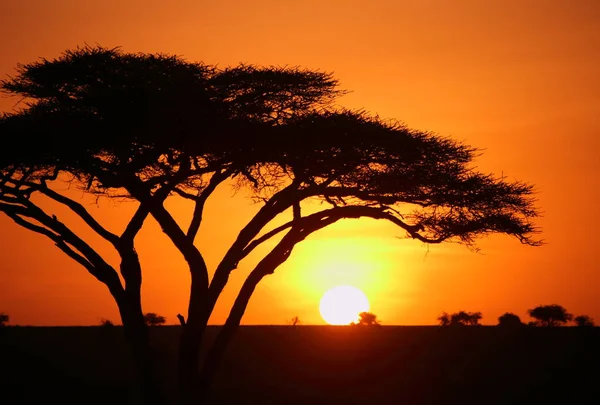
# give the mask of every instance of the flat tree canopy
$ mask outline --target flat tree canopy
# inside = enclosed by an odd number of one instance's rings
[[[545,326],[549,327],[558,326],[562,324],[565,324],[573,319],[573,315],[567,312],[565,308],[559,305],[555,304],[549,305],[541,305],[527,311],[528,314],[538,322],[541,326]]]
[[[191,274],[190,306],[183,326],[181,375],[195,375],[197,354],[203,330],[232,269],[261,243],[277,235],[277,245],[259,261],[242,288],[211,358],[209,354],[204,368],[213,370],[234,328],[238,325],[257,283],[287,259],[295,246],[310,234],[341,219],[365,217],[386,220],[398,226],[406,236],[427,243],[455,241],[476,249],[476,238],[491,233],[508,234],[529,245],[539,245],[533,220],[536,216],[532,185],[477,171],[473,162],[480,152],[470,146],[436,134],[411,129],[398,122],[382,120],[363,111],[349,111],[333,104],[343,92],[329,73],[301,69],[244,65],[223,69],[169,55],[125,53],[118,49],[86,47],[68,51],[57,58],[19,66],[16,76],[1,82],[3,91],[24,98],[21,109],[0,117],[0,135],[4,144],[0,152],[0,209],[18,224],[46,236],[109,288],[120,309],[124,324],[144,328],[140,300],[141,270],[133,242],[148,215],[153,216],[186,260]],[[205,203],[217,186],[227,181],[249,191],[261,208],[246,224],[217,267],[209,270],[194,240],[200,229]],[[58,193],[53,185],[64,178],[87,192],[137,201],[139,208],[121,234],[102,227],[81,204]],[[121,258],[122,285],[117,272],[74,231],[33,203],[30,196],[39,192],[74,211],[93,230],[113,245]],[[195,202],[189,224],[178,224],[162,203],[173,194]],[[323,210],[304,215],[301,208],[306,201],[323,201]],[[284,212],[290,221],[275,228],[270,222]]]

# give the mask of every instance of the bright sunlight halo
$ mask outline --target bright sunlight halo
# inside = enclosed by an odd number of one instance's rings
[[[320,312],[322,317],[328,324],[335,325],[346,325],[352,322],[357,322],[359,317],[359,313],[364,312],[368,312],[370,307],[369,302],[365,294],[359,289],[353,286],[347,285],[340,285],[332,288],[325,293],[321,299],[320,304]]]

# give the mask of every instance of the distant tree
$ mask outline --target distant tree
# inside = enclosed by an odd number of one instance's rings
[[[442,326],[449,326],[450,324],[451,318],[449,314],[445,312],[443,312],[437,319],[441,327]]]
[[[158,315],[159,314],[149,312],[149,313],[144,314],[144,319],[145,323],[149,326],[156,326],[163,325],[166,321],[165,317]]]
[[[9,319],[9,315],[8,315],[4,313],[0,313],[0,327],[6,326],[7,323],[8,325]]]
[[[360,313],[359,314],[359,318],[357,322],[356,321],[356,325],[361,326],[380,326],[380,321],[377,320],[377,316],[374,314],[370,312],[362,312]]]
[[[525,326],[524,325],[519,316],[515,314],[507,312],[502,315],[498,318],[498,326],[505,327]]]
[[[449,325],[451,326],[455,325],[460,326],[476,326],[480,325],[479,321],[481,320],[482,316],[481,312],[470,312],[460,311],[450,315]]]
[[[580,315],[574,318],[574,320],[576,326],[581,327],[591,327],[595,326],[595,324],[592,318],[586,315]]]
[[[573,315],[567,312],[565,308],[559,305],[554,304],[550,305],[542,305],[534,308],[527,311],[530,317],[534,318],[540,326],[553,327],[565,324],[573,319]]]
[[[105,319],[101,319],[100,322],[100,326],[110,328],[108,327],[113,327],[114,325],[112,321]]]
[[[290,323],[292,326],[296,326],[296,325],[300,324],[300,320],[298,316],[295,316],[291,318]]]
[[[336,107],[341,91],[336,80],[328,73],[294,68],[241,65],[230,69],[190,62],[172,55],[131,53],[99,47],[86,47],[67,51],[59,57],[19,65],[16,75],[1,82],[3,92],[27,101],[21,109],[0,116],[0,211],[21,227],[40,234],[106,286],[118,308],[145,396],[155,402],[157,394],[156,374],[141,302],[142,267],[135,247],[136,237],[151,215],[174,246],[182,255],[190,274],[188,310],[178,346],[178,390],[183,402],[194,403],[205,400],[219,365],[257,285],[290,257],[296,246],[312,234],[344,219],[368,218],[387,221],[418,242],[436,244],[454,240],[476,250],[476,241],[482,236],[499,233],[514,236],[523,244],[539,246],[533,221],[537,215],[532,185],[477,171],[473,160],[480,154],[476,148],[430,132],[410,129],[398,122]],[[259,206],[214,268],[209,268],[200,246],[196,245],[207,203],[222,184],[246,191]],[[280,236],[249,272],[231,308],[228,317],[201,364],[200,356],[206,325],[232,273],[259,246]],[[95,219],[85,206],[65,193],[64,181],[94,197],[125,199],[136,205],[123,232],[115,233]],[[92,233],[105,240],[120,264],[116,267],[83,236]],[[191,201],[189,214],[171,211],[165,201],[173,196]],[[301,210],[307,202],[322,201],[321,210]],[[66,211],[79,218],[70,227],[65,220]],[[186,224],[176,218],[190,219]]]

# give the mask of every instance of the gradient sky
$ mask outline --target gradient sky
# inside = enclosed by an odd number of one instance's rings
[[[594,0],[440,1],[270,1],[126,1],[1,1],[0,77],[12,74],[17,63],[58,56],[61,51],[87,43],[122,47],[123,51],[175,53],[192,60],[223,66],[244,63],[299,66],[334,72],[344,88],[353,91],[339,103],[404,121],[410,127],[449,135],[485,150],[477,163],[481,170],[535,183],[543,216],[539,221],[546,245],[538,248],[526,247],[504,235],[481,240],[479,255],[455,243],[428,247],[418,242],[395,238],[404,234],[390,225],[370,220],[346,221],[312,236],[296,248],[290,259],[259,285],[242,322],[248,324],[280,324],[297,315],[304,324],[324,324],[318,312],[319,299],[327,289],[339,284],[352,284],[364,290],[371,302],[371,310],[386,324],[433,324],[441,311],[482,311],[483,323],[494,324],[499,315],[511,310],[527,321],[526,310],[540,304],[559,303],[576,314],[587,314],[600,321],[598,241],[600,182],[600,3]],[[116,306],[105,287],[41,236],[22,229],[0,213],[0,312],[8,312],[14,325],[96,325],[101,317],[119,322]],[[136,241],[144,269],[143,302],[145,311],[158,312],[175,324],[175,315],[186,311],[189,277],[183,259],[151,219]],[[206,221],[197,241],[213,269],[240,227],[256,209],[242,193],[235,196],[230,188],[222,186],[207,207]],[[114,231],[120,231],[136,205],[100,200],[98,205],[74,189],[66,193],[85,202],[91,211]],[[234,272],[210,323],[221,323],[256,255]],[[181,221],[189,217],[189,205],[174,198],[167,205]],[[17,100],[0,98],[0,110],[10,110]],[[57,214],[79,229],[79,225],[59,210]],[[96,238],[99,251],[109,252]]]

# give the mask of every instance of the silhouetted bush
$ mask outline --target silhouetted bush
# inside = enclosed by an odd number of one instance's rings
[[[594,322],[592,318],[586,315],[580,315],[574,318],[574,320],[576,326],[581,327],[591,327],[595,326]]]
[[[437,319],[441,327],[442,326],[449,326],[450,324],[450,316],[448,313],[444,312],[437,318]]]
[[[100,322],[100,326],[108,328],[114,327],[114,325],[112,321],[105,319],[101,319]]]
[[[512,313],[506,312],[498,318],[498,326],[507,327],[519,327],[524,326],[524,323],[519,319],[521,318],[517,315]]]
[[[377,320],[377,316],[375,314],[368,312],[362,312],[360,313],[359,314],[359,319],[356,323],[352,322],[351,325],[362,326],[380,326],[380,321]]]
[[[481,320],[482,316],[481,312],[470,312],[460,311],[455,313],[449,314],[445,312],[440,315],[437,319],[441,326],[478,326],[480,325],[479,321]]]
[[[294,316],[294,318],[293,316],[289,322],[292,326],[296,326],[296,325],[300,324],[300,320],[298,316]]]
[[[7,323],[8,325],[9,319],[9,315],[8,315],[4,313],[0,313],[0,327],[6,326]]]
[[[537,324],[541,326],[552,327],[566,324],[569,321],[573,320],[573,315],[567,312],[565,308],[559,305],[554,304],[550,305],[542,305],[534,308],[527,311],[530,316],[535,319]]]
[[[166,321],[165,317],[159,315],[155,313],[147,313],[145,314],[144,315],[144,319],[145,323],[149,326],[158,326],[163,325]]]

